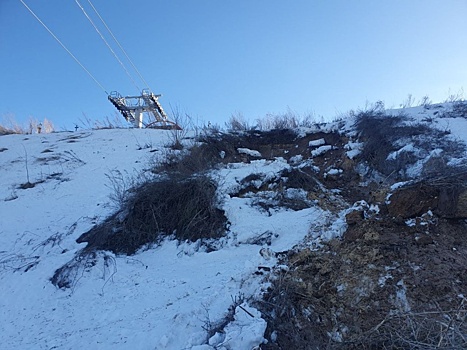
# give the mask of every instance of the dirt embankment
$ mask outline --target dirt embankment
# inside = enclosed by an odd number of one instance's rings
[[[341,238],[330,241],[319,250],[304,249],[291,251],[281,257],[281,264],[288,266],[280,270],[260,306],[268,323],[267,336],[270,341],[262,349],[467,349],[467,176],[461,172],[455,175],[445,174],[415,182],[393,191],[388,187],[398,179],[391,179],[391,183],[376,182],[362,177],[356,170],[357,161],[346,159],[345,153],[337,149],[313,161],[322,169],[316,179],[330,189],[339,188],[342,199],[351,205],[360,199],[369,205],[351,211],[346,215],[347,229]],[[331,167],[345,169],[341,175],[326,178],[323,169]],[[370,205],[377,206],[378,210],[371,210]]]

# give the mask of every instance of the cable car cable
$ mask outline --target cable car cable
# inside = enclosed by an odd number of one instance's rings
[[[52,36],[62,47],[81,67],[108,96],[108,94],[106,90],[103,86],[90,72],[73,54],[58,38],[45,24],[23,0],[19,0],[26,8],[37,20]]]
[[[94,6],[90,0],[87,0],[90,5],[105,27],[119,47],[134,69],[140,78],[141,80],[145,85],[145,87],[149,88],[151,90],[149,85],[143,77],[142,75],[133,62],[125,50],[115,36],[102,17]]]
[[[133,78],[123,63],[111,47],[105,38],[94,23],[85,10],[81,5],[78,0],[75,0],[76,4],[79,6],[83,13],[94,28],[106,45],[116,59],[120,64],[130,79],[138,90],[138,91],[142,91],[141,90],[138,86]]]

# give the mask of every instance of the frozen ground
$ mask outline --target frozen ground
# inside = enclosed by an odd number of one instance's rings
[[[307,235],[318,240],[323,231],[315,228],[327,225],[326,237],[334,237],[342,233],[345,224],[338,212],[333,214],[316,206],[301,210],[274,210],[267,213],[252,205],[252,198],[229,196],[239,188],[242,179],[251,174],[273,177],[290,165],[281,158],[271,161],[260,159],[231,165],[212,174],[215,179],[222,179],[219,194],[231,226],[218,251],[207,253],[194,244],[166,241],[159,246],[132,256],[116,256],[108,252],[99,253],[96,265],[79,272],[74,287],[66,290],[57,289],[50,281],[56,269],[72,259],[83,246],[74,240],[112,213],[114,208],[109,196],[114,193],[112,179],[143,177],[156,161],[167,154],[168,131],[153,130],[114,129],[66,133],[0,136],[0,341],[2,349],[204,349],[252,349],[262,343],[266,323],[248,301],[260,296],[268,284],[268,269],[276,265],[275,257],[261,249],[267,247],[256,244],[257,238],[267,234],[270,238],[272,251],[281,252],[301,243]],[[438,118],[445,105],[428,109],[421,107],[406,110],[415,121],[452,131],[450,137],[459,140],[467,140],[467,119],[452,117]],[[232,304],[240,299],[245,301],[236,308],[235,319],[224,329],[225,333],[207,339],[207,329],[224,318]],[[358,154],[360,144],[356,141],[348,145],[350,159]],[[243,153],[256,157],[262,156],[253,150],[243,149]],[[350,132],[351,119],[343,128]],[[318,150],[326,152],[320,142]]]
[[[89,272],[84,270],[71,290],[58,290],[49,280],[56,269],[69,261],[82,246],[74,240],[113,212],[109,196],[113,191],[109,175],[133,176],[149,168],[154,159],[164,155],[164,144],[168,142],[167,131],[125,129],[34,135],[13,135],[0,137],[0,176],[2,183],[0,190],[0,284],[0,337],[3,349],[72,349],[81,348],[98,349],[178,349],[191,348],[206,343],[206,327],[223,319],[234,299],[245,298],[243,308],[237,306],[236,319],[226,329],[226,335],[214,337],[210,342],[213,347],[231,349],[249,349],[261,343],[266,323],[246,301],[252,296],[259,295],[268,278],[255,274],[259,268],[274,266],[274,258],[260,255],[261,246],[247,242],[267,232],[273,232],[271,250],[283,251],[300,242],[307,233],[311,222],[328,215],[317,207],[299,211],[278,211],[269,216],[249,205],[250,199],[224,197],[224,206],[231,223],[230,232],[221,249],[212,253],[198,252],[195,244],[167,242],[156,248],[129,257],[103,252]],[[288,165],[279,160],[275,162],[258,161],[222,170],[223,191],[236,187],[242,178],[253,172],[276,173]],[[24,189],[19,187],[29,181],[35,187]],[[199,348],[212,348],[206,345]]]

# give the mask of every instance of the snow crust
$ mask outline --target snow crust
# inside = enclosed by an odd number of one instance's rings
[[[311,153],[312,157],[316,157],[322,155],[327,152],[333,149],[333,146],[329,145],[323,145],[325,146],[321,146],[316,149],[312,150]]]
[[[359,155],[360,154],[363,147],[363,143],[359,142],[354,142],[350,141],[343,147],[347,150],[346,154],[349,159],[353,159]]]
[[[320,139],[309,141],[309,147],[315,147],[325,145],[326,143],[324,138],[320,138]]]
[[[240,153],[249,155],[253,157],[258,157],[258,158],[262,157],[261,153],[259,151],[253,150],[246,148],[237,148],[237,151]]]
[[[220,182],[219,196],[231,224],[228,234],[219,244],[220,249],[207,254],[195,243],[178,243],[168,240],[158,246],[129,257],[106,252],[98,253],[95,265],[80,271],[72,288],[65,290],[57,289],[50,280],[56,270],[72,259],[85,244],[75,243],[78,237],[113,213],[115,207],[109,196],[115,192],[115,180],[122,185],[150,177],[151,166],[168,153],[164,147],[169,141],[168,131],[123,129],[37,135],[13,135],[0,137],[0,168],[2,183],[0,191],[0,316],[2,349],[75,349],[79,348],[102,349],[249,349],[262,344],[266,322],[249,302],[260,297],[268,285],[267,277],[256,273],[259,266],[273,267],[277,262],[274,253],[289,249],[298,244],[309,234],[309,227],[324,221],[328,215],[319,206],[297,211],[283,209],[264,213],[252,204],[253,198],[240,198],[233,195],[241,186],[242,179],[251,174],[261,174],[265,179],[277,177],[283,169],[290,167],[282,157],[272,161],[256,160],[248,164],[240,163],[212,172],[211,176]],[[241,295],[245,301],[236,310],[234,320],[225,327],[223,337],[207,340],[206,326],[222,320],[226,315],[233,299]],[[33,188],[19,190],[19,185],[28,182],[27,169]],[[254,242],[265,235],[269,237],[269,245]],[[270,254],[259,254],[263,247],[270,249]]]

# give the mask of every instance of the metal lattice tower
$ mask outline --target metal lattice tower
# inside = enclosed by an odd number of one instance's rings
[[[112,104],[116,107],[126,120],[133,123],[135,127],[142,128],[143,126],[148,128],[171,129],[181,129],[179,125],[169,120],[158,99],[162,95],[155,95],[148,89],[144,89],[140,96],[128,96],[124,97],[115,91],[111,92],[108,98]],[[144,122],[143,117],[144,113],[149,114],[149,122]]]

